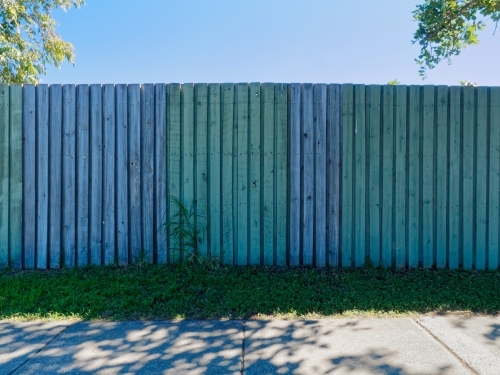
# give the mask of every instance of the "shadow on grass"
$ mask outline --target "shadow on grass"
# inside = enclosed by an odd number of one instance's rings
[[[343,320],[265,321],[192,321],[170,322],[153,321],[129,322],[79,322],[68,326],[64,323],[18,322],[0,323],[0,374],[64,374],[68,373],[97,374],[241,374],[385,374],[461,374],[462,370],[448,353],[424,334],[409,320],[394,319],[389,329],[385,320],[365,320],[347,321]]]

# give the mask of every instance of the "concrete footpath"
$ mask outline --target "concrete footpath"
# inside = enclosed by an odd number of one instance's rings
[[[0,321],[0,374],[223,374],[399,374],[496,374],[500,374],[500,317],[423,317],[419,319],[350,319],[243,321],[198,321],[70,322],[18,322]]]

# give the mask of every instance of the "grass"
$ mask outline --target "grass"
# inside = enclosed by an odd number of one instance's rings
[[[500,271],[397,270],[372,268],[336,269],[242,267],[216,267],[206,264],[187,264],[160,266],[142,264],[128,267],[103,267],[41,271],[0,271],[0,319],[19,319],[24,320],[57,319],[110,320],[163,319],[262,318],[276,317],[285,318],[309,318],[351,316],[413,316],[418,314],[467,312],[475,314],[496,314],[500,312]]]

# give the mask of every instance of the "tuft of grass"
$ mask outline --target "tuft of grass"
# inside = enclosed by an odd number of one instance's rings
[[[500,271],[397,270],[368,267],[355,269],[266,267],[214,267],[208,263],[189,262],[162,266],[143,264],[125,267],[112,266],[40,271],[0,270],[0,319],[40,320],[74,319],[91,320],[184,319],[292,318],[351,317],[355,316],[378,317],[413,316],[430,313],[435,314],[465,313],[476,314],[498,314],[500,310]]]

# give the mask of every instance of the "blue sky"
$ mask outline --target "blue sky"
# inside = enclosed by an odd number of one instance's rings
[[[182,83],[193,82],[288,82],[384,84],[395,78],[403,84],[434,84],[457,85],[459,80],[470,80],[482,85],[500,85],[500,34],[493,36],[494,25],[490,22],[480,36],[480,45],[467,48],[449,67],[446,62],[429,72],[427,80],[421,81],[414,58],[418,56],[419,47],[410,43],[416,26],[411,13],[419,1],[411,0],[210,0],[87,0],[87,5],[81,8],[55,12],[54,16],[60,24],[58,31],[64,39],[73,43],[76,54],[75,67],[65,62],[59,70],[50,66],[42,83],[145,83],[168,82]]]

